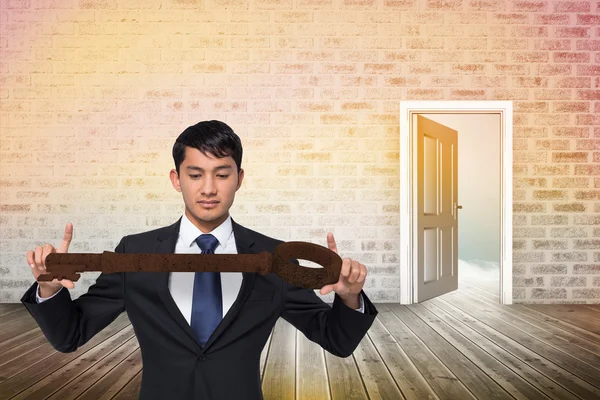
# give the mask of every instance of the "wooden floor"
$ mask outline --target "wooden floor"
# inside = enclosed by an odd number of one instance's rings
[[[265,399],[453,399],[600,399],[600,305],[521,305],[503,306],[499,304],[497,284],[462,283],[458,291],[416,305],[376,304],[379,314],[369,332],[351,357],[341,358],[333,356],[308,340],[284,320],[279,320],[262,354],[261,371]],[[0,399],[137,399],[142,367],[139,346],[125,313],[84,346],[73,353],[65,354],[57,352],[50,346],[32,318],[21,304],[0,304]]]

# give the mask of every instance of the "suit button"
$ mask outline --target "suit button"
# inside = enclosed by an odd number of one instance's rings
[[[205,354],[203,354],[199,356],[199,360],[201,361],[205,361],[207,358]]]

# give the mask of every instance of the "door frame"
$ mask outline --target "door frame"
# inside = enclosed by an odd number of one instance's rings
[[[500,196],[500,258],[499,262],[500,276],[500,304],[512,304],[512,255],[513,183],[513,160],[512,139],[513,105],[512,101],[449,101],[443,100],[437,101],[421,100],[415,101],[400,101],[400,152],[399,156],[400,162],[400,279],[399,296],[401,304],[412,304],[417,302],[417,285],[416,241],[412,240],[416,229],[416,216],[413,210],[416,193],[413,189],[414,176],[417,172],[414,167],[416,148],[416,141],[411,133],[413,129],[413,114],[428,114],[439,113],[466,114],[487,113],[500,114]]]

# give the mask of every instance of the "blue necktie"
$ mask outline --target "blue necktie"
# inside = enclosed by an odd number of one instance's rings
[[[199,342],[204,346],[212,333],[222,319],[222,298],[220,272],[195,272],[192,306],[191,327],[196,333]],[[211,234],[201,234],[195,241],[202,250],[201,254],[213,254],[218,244],[218,240]]]

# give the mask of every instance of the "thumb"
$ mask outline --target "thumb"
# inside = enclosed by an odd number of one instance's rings
[[[63,279],[60,282],[62,286],[69,289],[73,289],[75,285],[74,284],[71,280]]]
[[[333,290],[334,290],[335,285],[333,284],[328,284],[330,285],[326,285],[321,288],[320,293],[321,295],[325,295],[329,293]]]

